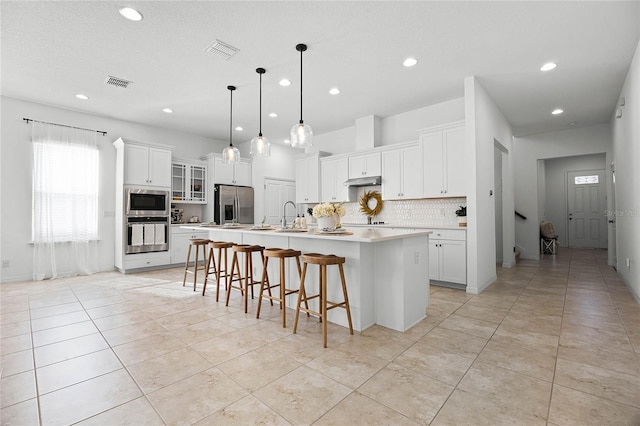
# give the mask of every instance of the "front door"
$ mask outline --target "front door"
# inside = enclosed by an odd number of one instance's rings
[[[581,248],[607,248],[607,222],[605,214],[606,200],[604,176],[604,170],[589,170],[591,171],[568,172],[568,216],[569,246]]]

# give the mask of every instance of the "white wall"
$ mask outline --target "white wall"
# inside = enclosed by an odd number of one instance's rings
[[[516,167],[514,176],[515,186],[515,204],[518,211],[528,217],[526,221],[518,220],[515,225],[516,241],[518,246],[523,247],[522,258],[539,259],[539,224],[542,219],[538,206],[539,194],[539,179],[538,172],[540,168],[538,160],[572,156],[605,153],[607,165],[611,160],[611,139],[610,128],[608,124],[591,126],[514,138],[513,148]],[[607,183],[607,194],[610,194],[611,172],[607,171],[606,177]],[[548,214],[550,206],[546,205],[545,214]],[[612,197],[608,197],[608,204]]]
[[[617,270],[619,274],[633,293],[636,299],[640,304],[640,166],[640,96],[640,42],[637,47],[623,86],[620,96],[625,98],[625,104],[622,108],[622,118],[616,118],[614,113],[611,123],[616,180],[615,187],[615,194]],[[626,259],[629,259],[630,267],[626,266]]]
[[[560,246],[568,246],[568,234],[567,211],[568,196],[567,191],[567,173],[571,171],[579,171],[588,170],[607,169],[604,154],[595,154],[591,155],[576,156],[545,160],[546,177],[545,200],[545,215],[539,219],[553,222],[556,233],[559,237],[558,241]]]
[[[23,121],[23,117],[44,121],[105,131],[109,133],[98,138],[100,153],[100,196],[99,203],[100,219],[99,266],[101,270],[114,269],[114,218],[103,213],[115,211],[115,149],[111,143],[120,136],[136,140],[174,146],[174,156],[185,159],[196,159],[211,151],[220,151],[227,143],[207,139],[201,136],[183,133],[62,109],[5,97],[0,97],[2,127],[0,149],[1,169],[0,167],[2,209],[0,213],[1,259],[10,261],[10,267],[1,269],[0,282],[32,279],[33,259],[31,241],[31,152],[30,148],[31,126]]]
[[[465,78],[465,124],[466,128],[465,143],[469,160],[468,168],[471,184],[467,201],[468,210],[467,251],[468,255],[467,264],[468,279],[467,292],[476,294],[481,292],[496,279],[495,208],[494,196],[489,193],[494,190],[494,146],[497,141],[504,149],[507,154],[503,166],[503,247],[514,247],[514,200],[512,180],[513,164],[512,146],[513,134],[509,124],[475,76]],[[513,265],[513,250],[505,250],[503,262],[506,266]]]

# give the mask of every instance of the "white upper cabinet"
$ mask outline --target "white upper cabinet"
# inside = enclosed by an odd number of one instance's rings
[[[422,197],[423,189],[423,179],[422,148],[420,144],[416,143],[409,145],[382,152],[382,196],[384,200],[405,199],[413,199]]]
[[[207,204],[207,165],[184,162],[173,162],[172,167],[172,201],[175,202],[201,204]]]
[[[349,188],[343,184],[348,178],[348,158],[344,157],[335,159],[329,157],[321,159],[321,180],[322,202],[349,202]]]
[[[320,202],[319,157],[318,153],[313,155],[297,158],[295,161],[296,187],[296,203],[315,203]]]
[[[224,163],[221,156],[215,156],[213,163],[213,182],[216,184],[239,185],[244,186],[251,186],[251,162],[241,159],[239,163],[232,164]]]
[[[427,130],[420,135],[423,151],[423,165],[424,169],[423,192],[423,197],[465,197],[467,193],[467,182],[465,178],[466,170],[466,163],[464,141],[464,126],[461,122],[456,124],[431,131]]]
[[[171,187],[171,150],[141,145],[123,143],[124,151],[124,184],[133,185],[164,187]]]
[[[349,179],[373,176],[381,176],[381,156],[380,152],[371,152],[373,153],[356,154],[349,156],[348,159]]]

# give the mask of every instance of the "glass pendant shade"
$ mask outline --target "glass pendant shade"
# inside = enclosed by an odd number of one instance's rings
[[[261,118],[262,110],[262,75],[267,71],[263,68],[257,68],[256,71],[260,77],[260,86],[259,94],[260,92],[259,111],[259,131],[258,136],[253,138],[250,143],[250,155],[256,157],[269,157],[271,154],[270,144],[267,138],[262,135],[262,130],[261,126],[262,122]]]
[[[303,123],[298,123],[291,128],[290,134],[290,138],[291,146],[297,148],[303,148],[313,146],[312,140],[313,136],[313,131],[311,127]]]
[[[233,113],[233,92],[237,88],[234,86],[227,86],[227,88],[230,92],[230,141],[229,145],[223,149],[222,156],[222,162],[229,164],[238,163],[240,160],[240,153],[238,149],[234,147],[232,142],[233,126],[233,119],[232,121]]]
[[[296,45],[296,50],[300,52],[300,118],[299,123],[293,126],[290,132],[290,142],[292,147],[299,148],[304,148],[313,146],[313,133],[312,128],[308,125],[304,124],[302,114],[303,100],[302,102],[303,94],[302,84],[303,78],[302,55],[307,49],[307,45],[303,44]]]
[[[255,137],[251,140],[250,147],[250,154],[255,157],[269,157],[271,154],[271,145],[267,138],[260,135]]]
[[[238,163],[240,160],[240,154],[239,150],[235,147],[231,145],[224,148],[222,154],[222,159],[223,163],[233,164],[234,163]]]

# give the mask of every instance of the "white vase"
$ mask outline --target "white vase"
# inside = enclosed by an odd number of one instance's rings
[[[332,216],[324,216],[322,217],[318,217],[317,220],[318,226],[318,230],[327,230],[331,231],[335,230],[336,223],[334,217]]]

